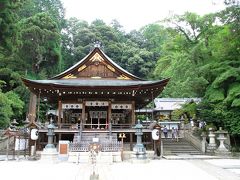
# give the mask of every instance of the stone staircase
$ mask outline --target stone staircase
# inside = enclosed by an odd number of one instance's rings
[[[162,140],[163,144],[163,155],[179,155],[183,154],[194,155],[198,155],[202,154],[201,151],[196,148],[191,144],[183,138],[179,138],[178,141],[170,139],[164,139]]]

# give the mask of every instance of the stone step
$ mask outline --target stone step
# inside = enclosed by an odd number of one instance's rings
[[[190,148],[190,147],[185,148],[177,147],[178,148],[174,147],[174,149],[170,147],[167,147],[167,148],[163,146],[164,149],[166,150],[179,151],[199,151],[194,148]]]
[[[203,154],[191,144],[183,138],[181,139],[179,139],[178,143],[176,140],[168,139],[163,139],[163,153],[164,155],[168,155],[185,154],[196,155]]]

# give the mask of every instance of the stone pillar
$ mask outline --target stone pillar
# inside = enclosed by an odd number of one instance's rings
[[[212,153],[214,153],[215,149],[216,150],[215,135],[213,132],[213,129],[211,128],[209,128],[209,136],[208,134],[209,138],[209,143],[207,147],[207,152]]]
[[[204,132],[203,131],[201,135],[202,137],[202,152],[205,153],[206,153],[206,133]]]

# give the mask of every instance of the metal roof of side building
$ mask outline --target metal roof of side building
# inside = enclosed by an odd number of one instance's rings
[[[154,110],[171,111],[178,109],[179,109],[183,106],[182,105],[188,102],[194,101],[195,103],[199,103],[201,100],[201,98],[155,98],[154,101],[155,106]]]

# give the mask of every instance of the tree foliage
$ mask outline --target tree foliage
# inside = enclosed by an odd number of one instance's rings
[[[61,69],[58,69],[58,65],[60,64],[61,56],[60,37],[59,30],[56,23],[52,20],[49,14],[45,13],[39,13],[31,17],[25,19],[20,22],[20,26],[22,30],[21,33],[22,46],[20,52],[21,57],[25,59],[25,64],[27,64],[27,69],[31,69],[33,73],[36,74],[46,70],[47,76],[56,74]],[[52,69],[46,68],[52,65]]]

